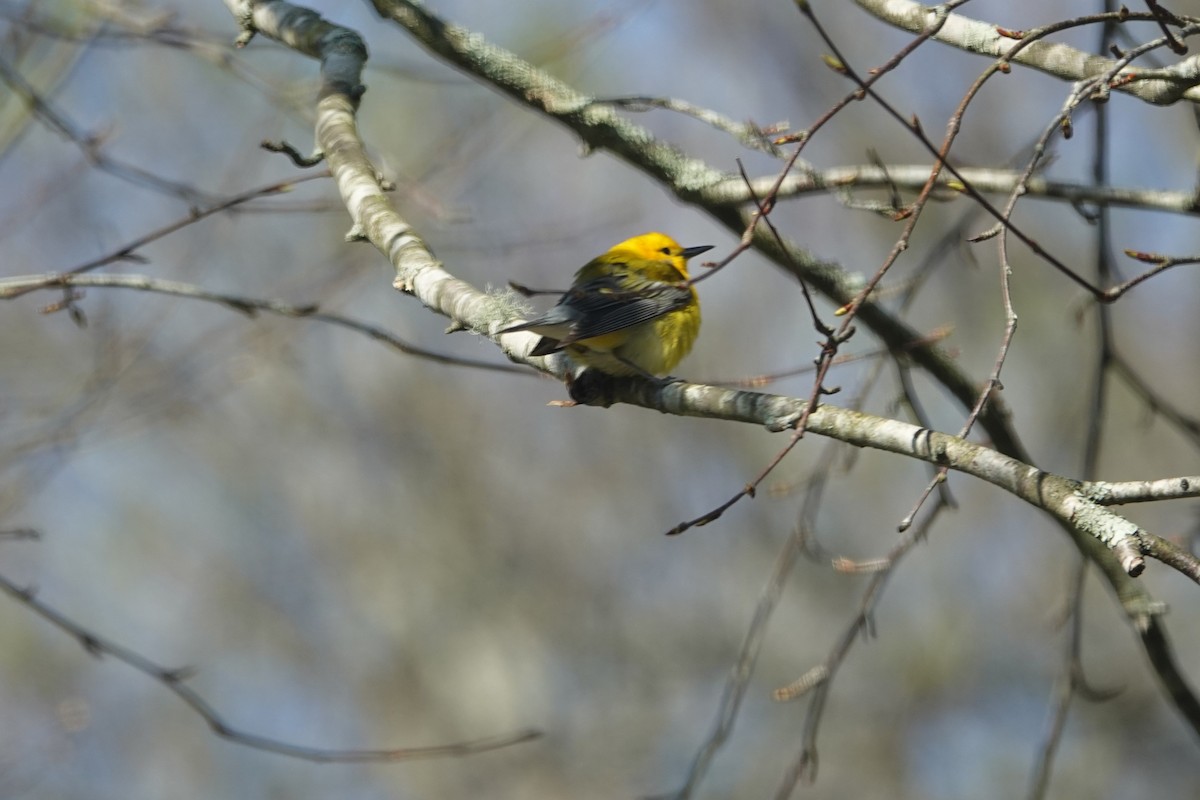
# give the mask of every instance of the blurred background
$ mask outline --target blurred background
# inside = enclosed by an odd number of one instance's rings
[[[534,375],[454,367],[400,354],[367,337],[312,320],[240,315],[222,306],[129,291],[89,289],[77,304],[87,324],[40,311],[63,294],[45,291],[0,304],[0,529],[36,528],[42,539],[1,543],[0,572],[76,622],[163,665],[197,668],[189,683],[235,727],[305,746],[332,748],[414,747],[539,728],[541,740],[469,758],[390,764],[314,765],[219,740],[168,690],[111,659],[96,660],[20,603],[0,603],[0,798],[633,798],[676,790],[715,721],[722,693],[774,561],[796,526],[805,484],[819,464],[832,475],[813,528],[824,551],[857,560],[882,557],[930,476],[923,464],[807,437],[768,480],[769,488],[712,524],[669,539],[662,533],[719,505],[752,479],[786,441],[754,427],[664,416],[633,407],[557,408],[566,388]],[[187,216],[190,208],[299,175],[287,159],[258,149],[263,138],[309,147],[317,64],[263,38],[235,51],[235,21],[220,3],[5,2],[0,3],[0,55],[9,72],[0,102],[0,278],[71,269]],[[870,637],[859,640],[836,677],[819,733],[820,773],[800,797],[999,798],[1025,794],[1068,643],[1063,622],[1076,550],[1051,521],[995,488],[958,474],[949,481],[957,504],[888,580]],[[477,286],[565,286],[573,269],[619,240],[653,229],[724,256],[737,242],[724,228],[606,153],[583,155],[577,137],[439,62],[364,4],[316,2],[309,6],[364,36],[371,53],[359,125],[401,211],[452,273]],[[741,120],[806,128],[852,87],[819,61],[826,48],[791,3],[654,0],[492,3],[440,0],[432,8],[598,97],[675,97]],[[441,353],[505,365],[497,349],[393,290],[388,264],[371,246],[343,242],[349,223],[331,181],[313,181],[187,226],[109,267],[249,297],[319,304]],[[1120,607],[1093,576],[1084,589],[1083,666],[1094,685],[1123,690],[1110,702],[1073,704],[1050,786],[1050,797],[1198,796],[1198,741],[1162,695]],[[799,750],[808,702],[775,703],[770,694],[824,659],[855,615],[869,576],[837,574],[824,559],[801,559],[789,578],[736,724],[697,797],[770,797]],[[1096,357],[1096,311],[1079,287],[1017,247],[1013,287],[1020,328],[1002,377],[1014,424],[1039,467],[1079,475]],[[705,322],[696,350],[675,372],[697,382],[747,379],[811,364],[818,339],[796,282],[751,252],[700,286]],[[932,264],[935,270],[905,318],[922,332],[946,326],[961,368],[981,382],[991,370],[1004,326],[994,243],[935,248],[973,209],[962,199],[932,205],[888,280],[898,286]],[[1113,306],[1115,343],[1160,403],[1195,419],[1200,388],[1200,284],[1184,266],[1150,280]],[[1109,104],[1114,185],[1187,191],[1196,185],[1197,126],[1189,107],[1158,108],[1115,94]],[[990,84],[968,113],[956,151],[960,164],[1008,166],[1056,115],[1070,86],[1018,67]],[[1102,427],[1100,479],[1152,478],[1200,473],[1197,444],[1117,380]],[[782,203],[772,218],[784,233],[853,273],[873,274],[902,226],[822,194]],[[929,43],[879,88],[935,138],[987,61]],[[803,152],[814,166],[928,163],[927,154],[871,102],[849,106]],[[771,175],[780,163],[695,120],[658,110],[634,119],[719,170]],[[1086,275],[1095,269],[1094,229],[1069,204],[1026,198],[1015,218],[1049,250]],[[882,63],[910,39],[845,4],[815,3],[816,13],[859,71]],[[1184,255],[1200,249],[1194,217],[1121,209],[1113,217],[1112,246]],[[1172,610],[1167,620],[1182,667],[1200,676],[1200,595],[1189,581],[1153,562],[1142,579]],[[13,71],[108,157],[192,189],[172,192],[91,166],[78,145],[20,99]],[[971,2],[964,12],[1015,29],[1099,10],[1091,3]],[[1083,112],[1047,173],[1058,180],[1088,181],[1094,116]],[[1198,522],[1195,501],[1127,508],[1128,516],[1162,536],[1188,537]],[[965,412],[919,372],[916,392],[937,428],[958,431]],[[886,365],[862,407],[905,419],[895,368]],[[874,363],[867,359],[836,369],[837,404],[855,399]],[[808,396],[810,374],[771,383],[765,391]],[[1100,31],[1086,26],[1061,40],[1094,50]],[[879,346],[862,327],[847,350],[866,354]]]

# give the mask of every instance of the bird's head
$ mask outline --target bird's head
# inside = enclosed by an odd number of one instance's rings
[[[669,261],[686,279],[688,276],[686,265],[687,260],[710,250],[712,246],[683,247],[670,237],[665,234],[657,232],[650,232],[629,239],[613,247],[611,252],[625,252],[636,258],[654,261]]]

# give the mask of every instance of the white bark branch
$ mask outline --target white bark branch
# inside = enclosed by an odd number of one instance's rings
[[[1068,81],[1079,81],[1105,74],[1113,69],[1116,60],[1089,53],[1057,42],[1037,41],[1024,46],[1011,59],[1011,63],[1027,66]],[[1136,80],[1115,89],[1157,105],[1168,105],[1183,100],[1200,103],[1200,78],[1197,74],[1198,57],[1192,56],[1165,70],[1124,69],[1119,76],[1139,76]],[[1008,55],[1021,41],[1000,34],[996,23],[977,20],[952,12],[933,38],[938,41],[978,55],[996,58]],[[860,8],[888,24],[916,34],[923,32],[935,17],[935,7],[908,0],[854,0]]]

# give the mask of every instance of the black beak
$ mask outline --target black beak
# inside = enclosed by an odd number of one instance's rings
[[[715,246],[708,245],[703,246],[697,246],[684,248],[682,251],[682,256],[686,259],[690,259],[712,249]]]

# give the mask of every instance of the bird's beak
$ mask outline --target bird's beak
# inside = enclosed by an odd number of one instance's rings
[[[708,245],[703,246],[697,246],[685,248],[682,251],[682,255],[684,259],[690,259],[712,249],[715,246]]]

